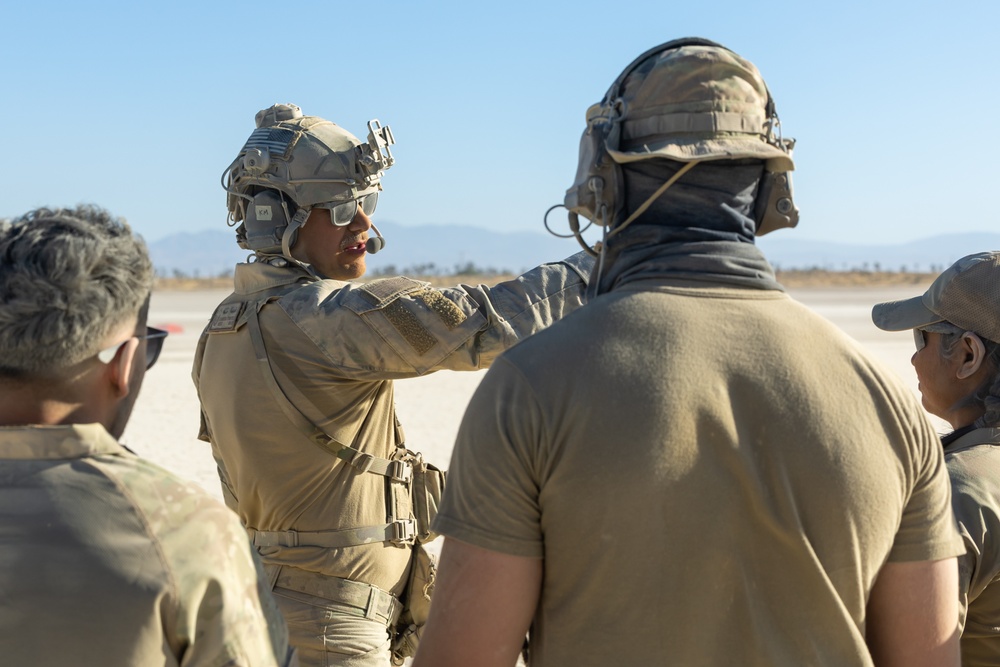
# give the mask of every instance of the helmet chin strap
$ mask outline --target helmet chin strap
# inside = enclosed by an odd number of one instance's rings
[[[287,259],[293,262],[302,263],[292,256],[291,248],[295,242],[298,230],[304,225],[309,216],[311,209],[306,207],[302,207],[297,210],[295,215],[291,217],[289,223],[282,235],[281,243],[282,251],[282,255]],[[282,205],[285,211],[286,219],[289,219],[287,206],[282,199]]]

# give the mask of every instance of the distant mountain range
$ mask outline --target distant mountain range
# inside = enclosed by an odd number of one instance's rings
[[[781,269],[801,269],[818,268],[837,271],[860,269],[894,271],[940,272],[958,259],[966,255],[987,250],[1000,250],[1000,233],[967,233],[945,234],[893,245],[863,245],[794,239],[794,232],[780,232],[762,238],[757,242],[774,267]]]
[[[580,248],[573,239],[560,239],[543,232],[501,232],[460,225],[405,226],[387,222],[378,224],[387,242],[384,251],[368,257],[369,274],[451,274],[463,269],[475,269],[485,272],[519,272],[546,261],[557,259],[575,252]],[[1000,249],[1000,234],[984,233],[946,234],[894,245],[865,245],[794,239],[794,232],[782,232],[761,239],[758,244],[776,268],[785,270],[818,268],[832,270],[940,271],[962,256],[985,250]],[[245,260],[249,253],[238,248],[232,230],[214,230],[197,233],[177,233],[148,244],[158,275],[212,277],[229,274],[236,263]]]

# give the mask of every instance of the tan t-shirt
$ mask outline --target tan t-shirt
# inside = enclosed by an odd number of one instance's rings
[[[460,429],[437,529],[449,537],[507,554],[545,558],[542,595],[532,628],[532,667],[606,665],[871,665],[864,638],[865,605],[883,562],[943,559],[963,551],[949,507],[949,488],[939,441],[911,394],[836,328],[780,292],[648,280],[612,292],[507,352],[495,363],[472,400]]]
[[[299,664],[289,651],[287,631],[244,530],[232,513],[198,487],[124,450],[98,423],[72,426],[0,428],[0,602],[0,663],[7,665],[231,665],[269,667]]]
[[[963,631],[961,641],[963,666],[976,667],[1000,664],[1000,556],[1000,428],[980,428],[964,435],[948,445],[945,451],[945,459],[952,485],[952,502],[961,535],[966,545],[966,552],[959,560],[960,586]]]

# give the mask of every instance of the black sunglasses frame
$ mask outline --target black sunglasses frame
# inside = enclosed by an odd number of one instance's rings
[[[146,370],[151,369],[160,356],[165,339],[168,336],[169,332],[165,330],[153,327],[147,326],[147,332],[145,336],[138,336],[137,338],[146,340],[147,344],[146,349]]]
[[[133,338],[146,341],[146,370],[148,370],[155,364],[161,353],[164,341],[169,332],[165,330],[149,326],[146,326],[146,335],[136,336],[132,336],[118,344],[101,351],[98,354],[98,359],[104,364],[110,363],[120,348]]]

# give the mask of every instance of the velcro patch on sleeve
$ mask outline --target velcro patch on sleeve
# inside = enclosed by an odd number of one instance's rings
[[[448,329],[452,330],[461,324],[467,319],[467,315],[453,302],[436,290],[428,289],[415,292],[410,295],[421,301],[429,308],[436,313]]]
[[[414,313],[407,309],[404,303],[397,299],[385,307],[382,312],[393,326],[414,349],[418,354],[423,355],[433,347],[438,340],[427,330]]]

